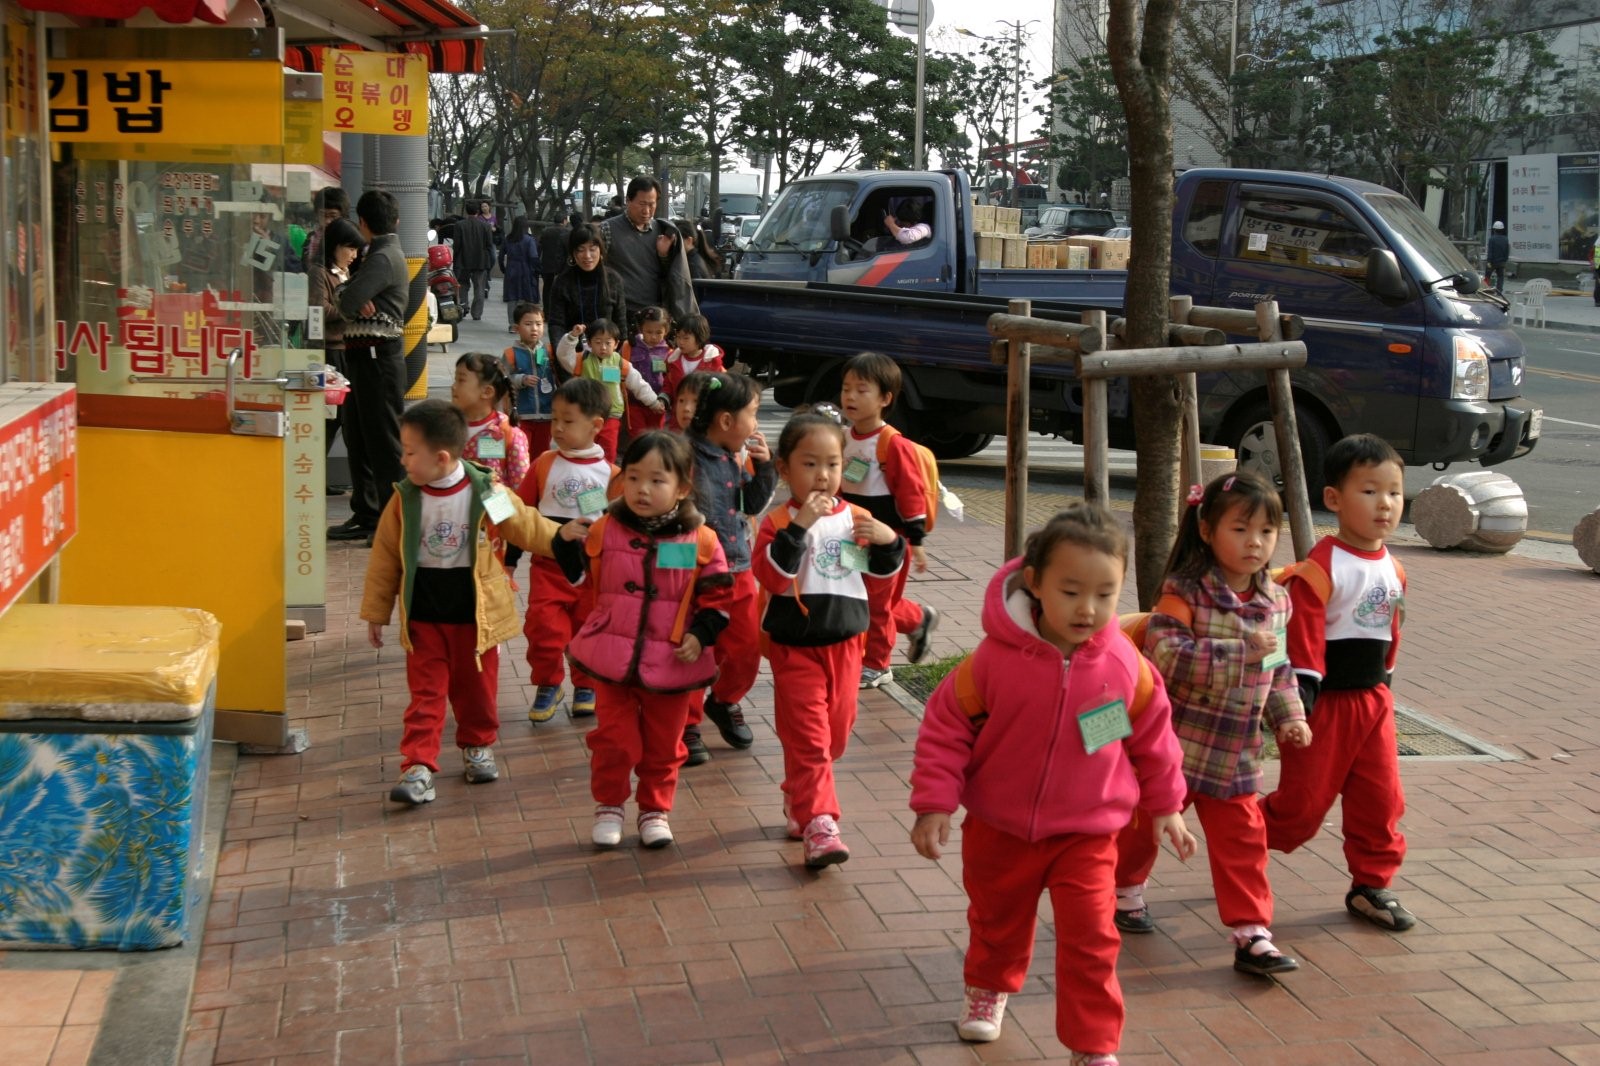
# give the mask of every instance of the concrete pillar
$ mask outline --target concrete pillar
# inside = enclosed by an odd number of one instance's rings
[[[426,280],[428,212],[428,162],[426,137],[371,135],[366,138],[374,156],[366,176],[368,188],[388,191],[398,202],[399,215],[398,236],[410,270],[410,285],[405,332],[408,380],[408,398],[426,398],[426,335],[427,331]]]
[[[349,199],[352,209],[365,188],[366,178],[365,136],[361,134],[344,133],[342,137],[341,148],[341,177],[340,184]]]

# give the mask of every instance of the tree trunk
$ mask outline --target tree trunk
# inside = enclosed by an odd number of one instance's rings
[[[1128,124],[1128,151],[1132,200],[1130,221],[1133,233],[1124,310],[1128,325],[1125,343],[1130,347],[1164,346],[1168,332],[1173,158],[1170,105],[1172,31],[1176,14],[1175,0],[1146,0],[1142,14],[1137,0],[1110,0],[1107,42],[1111,66]],[[1131,381],[1137,461],[1136,492],[1133,512],[1138,600],[1142,609],[1150,609],[1157,597],[1177,527],[1180,406],[1178,377],[1137,377]]]

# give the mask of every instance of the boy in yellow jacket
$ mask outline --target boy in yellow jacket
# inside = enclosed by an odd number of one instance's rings
[[[587,529],[581,522],[563,528],[526,506],[483,468],[461,460],[467,429],[464,414],[443,400],[425,400],[401,415],[402,464],[406,473],[379,520],[368,565],[360,616],[368,623],[369,643],[379,648],[397,598],[410,695],[401,737],[402,775],[389,794],[392,801],[414,805],[433,801],[447,698],[456,719],[456,743],[463,751],[465,781],[479,784],[499,777],[491,746],[497,738],[498,646],[522,630],[497,542],[501,539],[548,558],[554,535],[582,539]]]

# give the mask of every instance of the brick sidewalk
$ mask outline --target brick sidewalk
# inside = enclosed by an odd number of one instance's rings
[[[591,814],[582,730],[564,721],[529,727],[519,639],[502,654],[502,780],[465,787],[449,752],[436,803],[408,811],[387,803],[406,689],[398,645],[373,653],[354,614],[366,551],[338,545],[330,549],[329,632],[291,647],[292,718],[311,727],[312,749],[297,757],[242,758],[205,939],[184,1062],[304,1065],[402,1063],[946,1063],[1065,1059],[1053,1033],[1051,928],[1043,923],[1031,977],[998,1044],[970,1048],[953,1039],[966,929],[957,855],[930,865],[908,847],[907,776],[917,719],[882,693],[869,693],[840,776],[851,862],[818,876],[806,872],[783,832],[768,682],[752,694],[755,749],[732,753],[713,738],[714,761],[685,772],[674,817],[675,848],[596,854],[586,843]],[[1600,1063],[1600,781],[1592,733],[1600,578],[1520,558],[1467,558],[1402,547],[1412,589],[1397,693],[1401,701],[1529,758],[1517,762],[1405,761],[1411,850],[1400,886],[1422,924],[1403,938],[1353,923],[1341,910],[1345,878],[1335,832],[1273,865],[1280,942],[1304,968],[1276,983],[1232,974],[1201,857],[1186,868],[1164,856],[1151,897],[1161,932],[1130,941],[1120,963],[1129,1008],[1124,1063]],[[946,612],[934,649],[941,656],[971,646],[985,584],[999,556],[999,530],[974,521],[939,527],[933,569],[912,590]]]

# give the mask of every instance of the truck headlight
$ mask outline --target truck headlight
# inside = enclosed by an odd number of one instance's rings
[[[1483,400],[1489,397],[1489,353],[1479,340],[1464,336],[1455,336],[1454,341],[1454,356],[1451,398],[1466,400]]]

